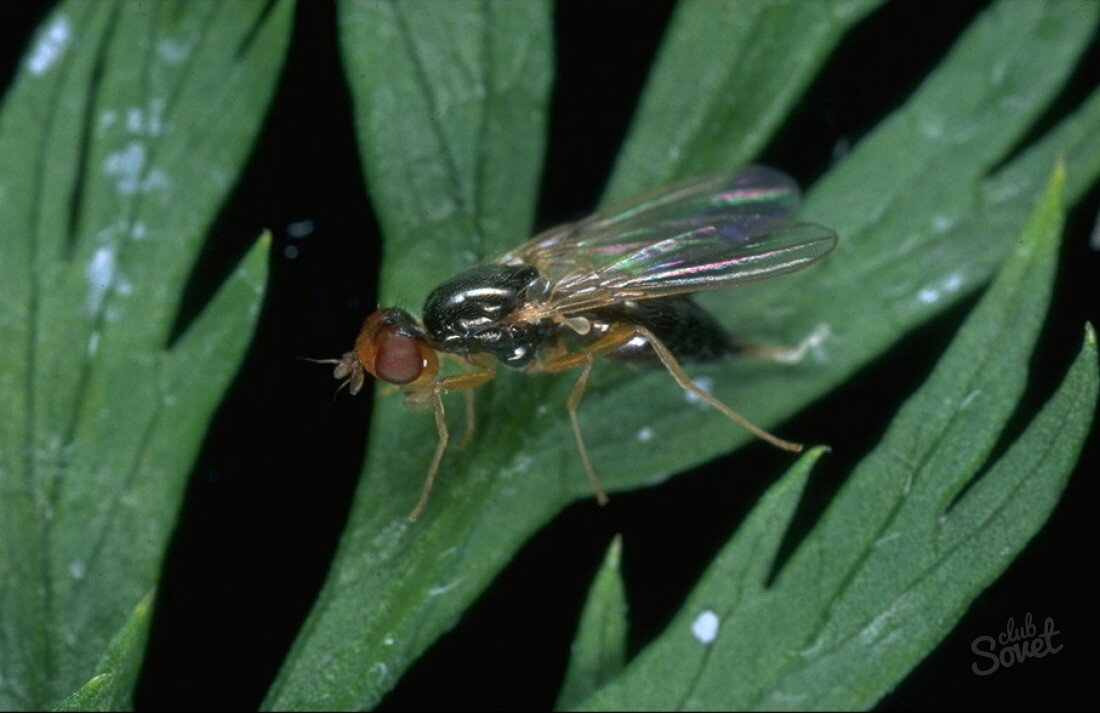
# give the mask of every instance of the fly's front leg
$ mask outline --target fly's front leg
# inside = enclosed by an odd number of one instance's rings
[[[440,378],[421,390],[409,393],[410,399],[415,402],[427,398],[431,402],[434,412],[437,431],[437,443],[429,469],[423,484],[421,494],[415,506],[408,516],[409,521],[415,521],[426,504],[445,449],[449,439],[449,434],[442,394],[453,390],[471,390],[488,382],[494,375],[492,370],[487,369]]]

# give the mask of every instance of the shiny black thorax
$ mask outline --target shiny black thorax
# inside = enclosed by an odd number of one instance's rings
[[[485,263],[464,270],[435,288],[426,300],[423,311],[423,323],[434,348],[441,351],[461,354],[487,353],[509,366],[518,367],[526,365],[535,357],[540,347],[553,340],[554,326],[547,320],[537,323],[507,320],[506,318],[525,304],[528,287],[538,278],[538,271],[532,267]]]
[[[588,319],[593,327],[587,335],[578,335],[569,328],[547,319],[535,323],[507,318],[526,304],[529,290],[540,276],[534,267],[488,263],[474,266],[457,274],[433,290],[424,304],[423,323],[428,339],[436,350],[458,354],[487,353],[509,366],[521,367],[531,362],[542,348],[564,338],[582,347],[595,341],[614,324],[624,322],[646,327],[680,360],[698,362],[717,361],[731,356],[735,351],[729,336],[717,320],[687,296],[624,302],[577,315]],[[612,357],[645,365],[658,363],[655,352],[645,343],[630,343],[619,349]]]

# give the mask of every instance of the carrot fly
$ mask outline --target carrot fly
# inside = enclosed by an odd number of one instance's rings
[[[710,362],[749,352],[767,356],[767,350],[733,340],[717,320],[689,297],[691,293],[735,286],[791,273],[823,259],[838,242],[832,229],[792,219],[800,194],[793,179],[769,167],[754,166],[689,178],[576,222],[549,229],[494,260],[468,268],[436,287],[426,299],[420,320],[398,306],[379,310],[367,317],[351,350],[335,361],[334,375],[357,394],[367,375],[404,388],[407,405],[434,408],[438,440],[418,501],[408,517],[414,521],[425,506],[449,438],[442,394],[462,390],[466,395],[468,441],[473,429],[473,391],[493,378],[497,363],[530,372],[581,370],[566,403],[578,452],[591,487],[601,505],[607,500],[588,455],[576,413],[596,358],[607,357],[665,368],[681,388],[698,397],[753,434],[782,449],[798,452],[802,447],[764,431],[689,379],[680,362]],[[460,361],[466,371],[446,376],[440,375],[440,355]]]

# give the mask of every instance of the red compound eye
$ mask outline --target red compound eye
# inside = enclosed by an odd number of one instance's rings
[[[373,371],[380,380],[395,384],[407,384],[416,380],[423,372],[426,362],[416,338],[402,335],[390,335],[385,337],[378,349],[375,358]]]

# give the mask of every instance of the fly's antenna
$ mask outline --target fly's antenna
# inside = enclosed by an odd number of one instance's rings
[[[339,393],[353,381],[353,376],[347,370],[346,364],[347,362],[346,358],[337,359],[333,358],[321,359],[299,356],[297,359],[319,364],[333,364],[338,365],[333,376],[343,379],[333,394],[334,403]]]

